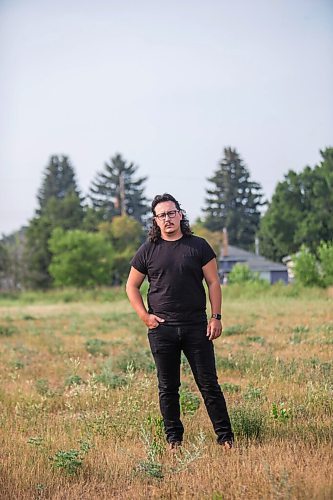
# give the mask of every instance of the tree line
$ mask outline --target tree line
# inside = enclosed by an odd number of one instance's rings
[[[2,288],[47,288],[53,285],[71,285],[80,286],[109,285],[121,283],[127,274],[131,257],[145,237],[145,232],[150,222],[150,203],[145,194],[147,178],[138,176],[138,166],[125,160],[121,154],[116,154],[105,163],[103,170],[97,173],[85,197],[77,185],[75,171],[68,156],[52,155],[45,169],[37,197],[37,208],[34,216],[27,226],[0,241],[0,284]],[[227,227],[230,244],[249,250],[253,249],[255,237],[259,237],[261,254],[276,261],[287,255],[298,251],[303,244],[313,253],[321,242],[331,241],[333,233],[333,147],[321,151],[321,162],[312,168],[307,165],[300,173],[290,170],[278,184],[270,202],[266,200],[260,183],[252,180],[248,169],[236,149],[228,147],[224,149],[223,155],[212,175],[207,180],[205,205],[202,209],[202,215],[193,226],[195,233],[207,238],[218,252],[222,230]],[[267,211],[262,215],[265,205]]]

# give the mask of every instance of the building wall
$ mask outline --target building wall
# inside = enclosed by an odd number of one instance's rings
[[[270,284],[271,282],[271,275],[270,271],[261,271],[263,272],[259,272],[259,276],[260,278],[265,280],[269,282]]]
[[[279,281],[281,281],[287,284],[288,284],[288,274],[287,270],[285,271],[271,271],[271,284],[273,284]]]

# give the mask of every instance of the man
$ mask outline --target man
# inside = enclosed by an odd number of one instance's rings
[[[132,260],[126,290],[131,304],[140,318],[148,328],[148,338],[157,369],[160,409],[163,417],[166,436],[170,449],[175,449],[182,444],[184,428],[180,418],[179,392],[180,380],[181,351],[183,351],[189,362],[196,382],[203,398],[217,437],[217,442],[227,449],[232,448],[233,435],[224,397],[217,380],[213,341],[221,335],[221,288],[217,270],[216,255],[205,239],[193,236],[189,223],[178,202],[172,195],[166,193],[155,197],[152,203],[153,222],[148,241],[141,246]],[[146,275],[149,281],[148,302],[148,312],[145,306],[139,289]],[[207,283],[212,314],[207,325],[205,290],[203,286],[203,278]]]

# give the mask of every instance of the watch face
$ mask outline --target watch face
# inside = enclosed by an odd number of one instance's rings
[[[221,314],[213,314],[212,317],[219,320],[221,319]]]

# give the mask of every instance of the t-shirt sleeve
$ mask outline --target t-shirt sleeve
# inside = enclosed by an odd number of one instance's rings
[[[216,258],[216,254],[212,248],[207,241],[203,239],[202,242],[202,267],[204,266],[210,261],[214,258]]]
[[[146,257],[147,253],[146,250],[146,246],[144,243],[138,250],[137,252],[132,259],[130,263],[136,270],[143,274],[147,275],[147,261]]]

